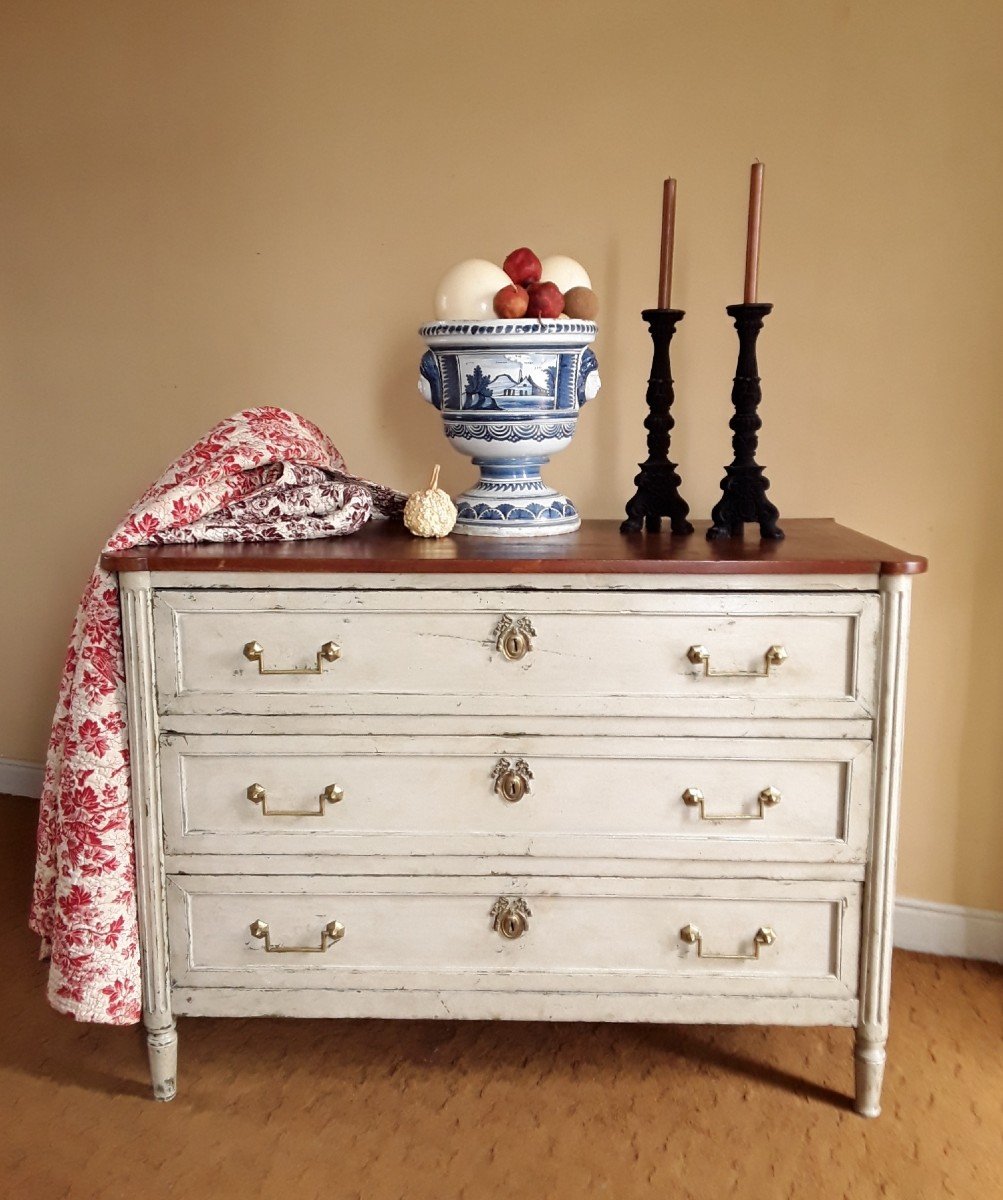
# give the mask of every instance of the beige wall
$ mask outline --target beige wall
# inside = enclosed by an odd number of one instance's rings
[[[748,163],[756,155],[768,163],[761,296],[777,304],[760,346],[767,398],[762,453],[785,515],[828,515],[931,557],[932,573],[917,582],[902,839],[901,891],[933,900],[1003,909],[1003,712],[1001,411],[1003,298],[1001,4],[934,0],[659,0],[649,3],[308,3],[303,0],[168,0],[114,3],[5,0],[0,31],[0,385],[4,408],[0,755],[40,761],[71,612],[98,547],[124,509],[163,466],[217,419],[247,404],[276,403],[302,411],[328,429],[354,469],[411,490],[438,459],[454,491],[471,476],[415,393],[418,337],[438,274],[464,256],[499,257],[519,243],[578,256],[590,267],[605,310],[598,348],[605,388],[549,477],[593,517],[618,516],[640,451],[648,342],[637,312],[655,301],[661,177],[680,179],[675,302],[688,310],[674,363],[678,386],[676,452],[694,513],[708,513],[725,458],[735,341],[722,306],[740,299]]]

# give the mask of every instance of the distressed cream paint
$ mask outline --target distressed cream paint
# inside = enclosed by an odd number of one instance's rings
[[[1003,544],[1003,417],[1003,159],[1003,9],[993,0],[954,6],[931,0],[602,3],[308,3],[303,0],[85,3],[7,0],[0,16],[0,386],[3,414],[0,756],[40,761],[73,607],[99,545],[124,509],[164,465],[220,417],[244,405],[274,403],[298,409],[329,430],[355,470],[413,490],[441,460],[445,487],[458,491],[472,476],[415,392],[418,336],[438,273],[464,256],[499,258],[519,243],[583,259],[604,302],[598,350],[605,388],[547,477],[594,517],[618,516],[640,453],[648,340],[638,312],[656,299],[662,177],[679,178],[674,302],[688,311],[677,338],[677,457],[694,514],[708,514],[728,451],[729,390],[736,345],[723,305],[741,299],[749,161],[767,162],[760,295],[777,306],[761,339],[765,427],[761,452],[786,515],[827,515],[931,557],[932,570],[915,588],[901,851],[901,891],[930,900],[1003,910]]]

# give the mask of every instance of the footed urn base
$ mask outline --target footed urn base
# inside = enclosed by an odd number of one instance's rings
[[[458,517],[453,533],[497,537],[534,537],[573,532],[581,525],[580,517],[571,500],[543,482],[540,473],[547,457],[489,462],[475,458],[474,462],[480,469],[481,477],[476,485],[455,498]]]

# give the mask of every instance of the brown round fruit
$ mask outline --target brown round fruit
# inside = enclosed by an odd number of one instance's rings
[[[527,311],[527,316],[541,318],[558,318],[564,310],[564,297],[557,285],[549,281],[543,281],[529,286],[528,291],[529,301]]]
[[[599,309],[598,298],[592,289],[582,286],[577,286],[568,290],[564,298],[564,311],[568,316],[578,319],[593,321],[597,318]]]
[[[513,282],[499,290],[494,297],[493,306],[495,314],[501,318],[520,318],[526,315],[529,299],[527,290]]]

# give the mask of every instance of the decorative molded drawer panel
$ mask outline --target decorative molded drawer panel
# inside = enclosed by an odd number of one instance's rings
[[[489,991],[650,992],[837,997],[853,994],[857,984],[860,885],[844,882],[607,880],[587,878],[368,878],[333,880],[310,878],[181,876],[168,878],[171,977],[178,986],[347,989],[468,988]]]
[[[861,862],[865,855],[871,770],[870,742],[835,739],[778,739],[390,737],[222,736],[164,736],[161,751],[166,849],[175,854],[533,855],[543,857],[756,859],[776,861]]]
[[[159,591],[154,604],[158,700],[163,714],[423,714],[539,715],[865,717],[873,714],[879,602],[874,594],[522,593],[518,592],[350,591],[311,592]]]

